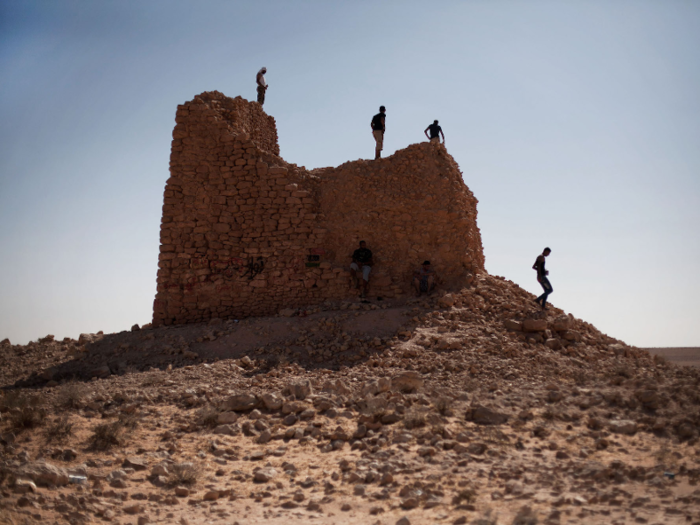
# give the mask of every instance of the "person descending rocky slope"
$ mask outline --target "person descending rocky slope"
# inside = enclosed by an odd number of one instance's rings
[[[583,321],[554,308],[542,313],[532,295],[506,279],[478,272],[470,287],[435,297],[369,304],[352,301],[328,303],[271,317],[156,328],[143,327],[116,334],[84,334],[80,340],[56,341],[50,336],[25,346],[2,345],[2,486],[0,507],[7,523],[33,519],[86,522],[98,520],[127,523],[269,523],[313,519],[321,523],[700,523],[700,446],[700,373],[696,368],[674,366],[602,333]]]

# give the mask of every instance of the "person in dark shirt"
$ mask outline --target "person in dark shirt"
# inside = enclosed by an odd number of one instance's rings
[[[261,106],[264,104],[266,91],[268,87],[265,77],[266,71],[267,73],[266,67],[262,67],[259,71],[256,76],[257,92],[257,101]]]
[[[541,255],[538,256],[532,268],[537,271],[537,279],[544,290],[544,293],[535,300],[544,310],[546,307],[546,303],[548,296],[554,291],[547,277],[549,272],[545,269],[545,259],[551,252],[550,248],[546,247]]]
[[[381,157],[381,152],[383,149],[383,140],[385,129],[385,116],[386,110],[385,106],[380,106],[379,111],[381,111],[372,118],[371,123],[372,132],[376,143],[375,152],[375,160]]]
[[[440,134],[442,137],[442,142],[444,145],[445,137],[441,127],[438,124],[438,120],[435,120],[433,124],[429,125],[424,131],[427,138],[432,142],[440,143]],[[428,131],[430,131],[430,135],[428,135]]]
[[[358,272],[362,272],[362,290],[361,295],[363,298],[367,295],[369,277],[373,263],[373,256],[371,250],[367,249],[365,241],[360,241],[359,245],[359,249],[355,250],[352,255],[352,262],[350,266],[353,282],[356,288],[360,288]]]
[[[418,297],[424,292],[430,294],[435,286],[435,273],[431,266],[431,262],[427,260],[422,263],[422,266],[416,269],[413,274],[413,284]]]

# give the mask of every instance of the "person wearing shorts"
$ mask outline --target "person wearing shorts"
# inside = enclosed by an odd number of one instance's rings
[[[355,250],[352,255],[352,262],[350,266],[351,270],[351,274],[355,288],[360,288],[360,284],[358,275],[361,271],[362,279],[362,288],[361,295],[363,298],[367,295],[369,277],[373,263],[373,256],[371,250],[367,249],[365,241],[360,241],[359,245],[359,249]]]
[[[435,286],[435,273],[431,266],[431,262],[427,260],[423,262],[422,266],[414,271],[413,282],[414,287],[418,297],[423,293],[431,293]]]
[[[371,123],[372,132],[376,143],[375,152],[375,160],[381,158],[381,152],[383,149],[383,138],[385,130],[385,116],[386,110],[385,106],[380,106],[379,110],[380,112],[373,117]]]
[[[544,310],[546,307],[546,302],[549,295],[553,292],[553,288],[548,279],[547,276],[549,272],[545,268],[545,259],[551,252],[550,248],[546,247],[541,255],[538,256],[532,268],[537,271],[537,279],[545,292],[535,300]]]
[[[441,127],[438,124],[438,120],[435,120],[433,124],[429,125],[424,131],[425,135],[429,138],[430,142],[435,143],[440,143],[440,135],[442,135],[442,142],[444,145],[445,137]],[[430,135],[428,135],[428,131],[430,131]]]

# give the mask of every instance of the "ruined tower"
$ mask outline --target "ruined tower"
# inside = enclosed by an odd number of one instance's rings
[[[177,109],[169,172],[164,195],[159,264],[153,319],[154,326],[205,321],[209,319],[269,315],[283,309],[347,298],[357,294],[350,286],[349,272],[350,256],[360,240],[365,240],[376,257],[369,288],[372,296],[396,297],[410,292],[412,270],[430,258],[444,288],[464,286],[469,275],[484,269],[484,258],[476,216],[477,201],[462,179],[460,170],[443,145],[426,142],[412,145],[382,160],[348,162],[336,168],[307,170],[285,162],[279,155],[275,122],[257,103],[229,98],[218,92],[204,92]]]

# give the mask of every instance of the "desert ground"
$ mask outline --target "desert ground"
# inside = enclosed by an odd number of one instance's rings
[[[650,347],[644,349],[652,354],[661,356],[673,363],[683,366],[700,366],[700,348],[696,347],[672,347],[664,348]]]
[[[638,349],[599,332],[593,326],[552,306],[542,312],[533,296],[506,279],[482,273],[465,289],[418,298],[330,302],[273,316],[159,328],[141,327],[115,334],[84,334],[77,340],[46,337],[24,346],[0,343],[0,523],[239,524],[287,523],[366,524],[700,524],[700,368],[697,349]]]

